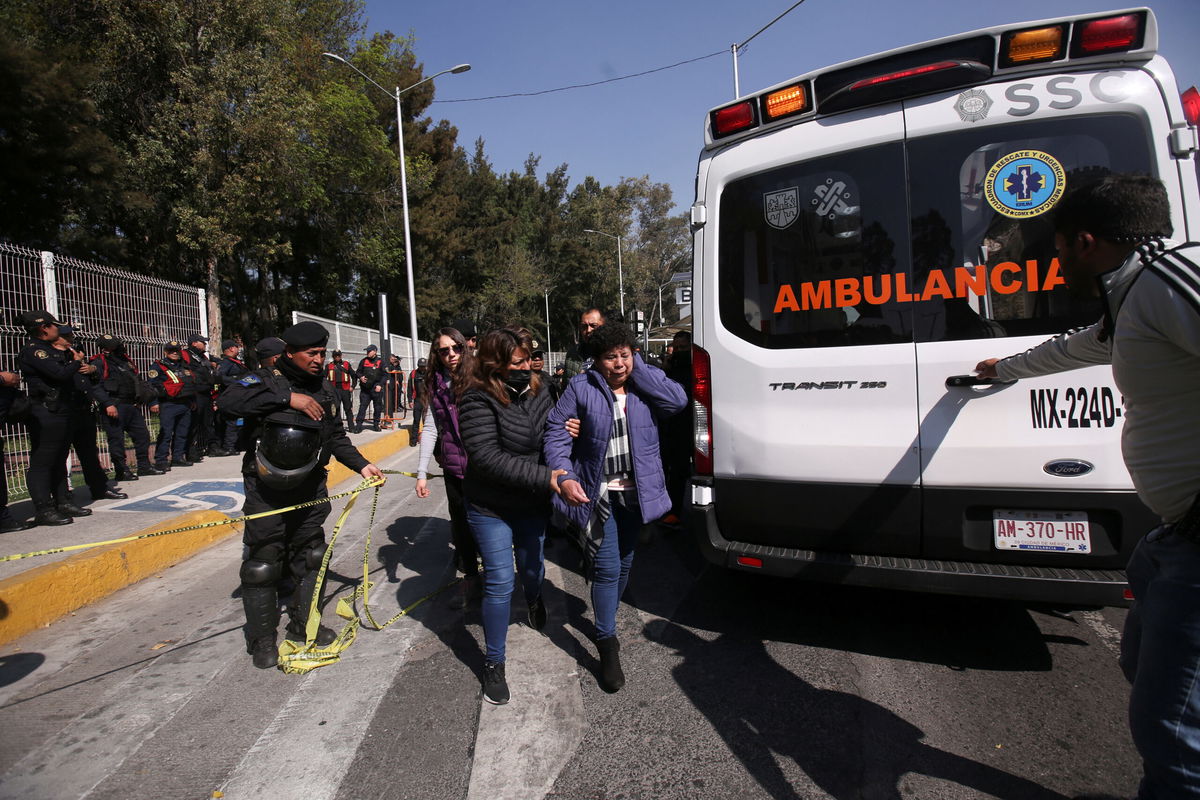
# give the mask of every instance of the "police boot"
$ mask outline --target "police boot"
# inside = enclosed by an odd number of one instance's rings
[[[614,693],[620,690],[625,684],[625,677],[621,667],[619,655],[619,643],[617,637],[609,637],[597,640],[597,646],[600,658],[600,686],[605,692]]]
[[[57,510],[59,514],[70,517],[82,517],[89,516],[93,513],[91,509],[82,508],[73,503],[72,499],[67,501],[58,503]]]
[[[276,632],[279,619],[279,604],[276,585],[280,572],[279,564],[255,559],[249,559],[243,562],[240,572],[242,598],[246,621],[244,630],[248,652],[252,655],[254,665],[262,670],[277,665]]]
[[[325,545],[322,543],[315,548],[310,548],[306,560],[309,570],[299,584],[288,607],[288,612],[290,620],[286,628],[286,639],[297,642],[305,642],[307,638],[306,627],[314,593],[317,589],[317,580],[321,558],[324,553]],[[319,625],[314,642],[317,647],[326,647],[335,640],[337,635],[333,630],[323,625]]]
[[[112,479],[116,482],[129,481],[134,481],[138,480],[138,475],[130,469],[125,461],[119,461],[114,458],[113,465],[114,474]]]
[[[34,525],[57,526],[70,524],[74,521],[71,516],[62,513],[53,506],[35,507]]]

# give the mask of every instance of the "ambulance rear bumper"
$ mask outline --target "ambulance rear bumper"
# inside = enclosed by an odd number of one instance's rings
[[[691,505],[689,524],[696,536],[701,553],[711,563],[737,570],[840,584],[1048,603],[1070,606],[1128,606],[1126,575],[1123,570],[1071,568],[940,560],[795,549],[735,541],[725,538],[720,531],[714,505]]]

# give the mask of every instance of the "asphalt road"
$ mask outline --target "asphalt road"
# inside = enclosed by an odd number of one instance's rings
[[[299,676],[253,669],[243,647],[237,583],[240,544],[224,543],[0,651],[0,798],[251,798],[447,798],[613,800],[620,798],[1115,798],[1132,796],[1140,769],[1124,723],[1127,690],[1115,661],[1121,610],[1059,612],[1011,603],[811,585],[730,573],[703,565],[685,535],[660,533],[640,549],[618,623],[628,687],[612,696],[598,689],[588,590],[572,547],[559,539],[548,547],[546,636],[526,627],[522,601],[515,601],[507,670],[514,700],[501,708],[482,703],[478,680],[483,645],[478,609],[452,612],[439,594],[384,631],[363,630],[339,663]],[[411,479],[393,478],[382,491],[370,555],[376,620],[384,620],[453,579],[444,498],[415,499]],[[330,588],[345,593],[359,579],[369,503],[359,503],[336,550]],[[408,451],[387,466],[412,470],[416,451]]]

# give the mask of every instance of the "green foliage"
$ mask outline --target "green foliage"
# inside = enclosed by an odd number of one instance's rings
[[[661,285],[688,258],[687,222],[671,215],[671,190],[644,177],[605,187],[589,176],[571,188],[567,164],[540,175],[539,159],[532,153],[521,171],[496,174],[479,140],[468,155],[451,124],[424,116],[436,90],[415,55],[416,39],[387,32],[365,35],[360,0],[14,0],[0,9],[0,199],[0,237],[205,286],[218,301],[225,329],[251,341],[284,325],[292,310],[302,309],[360,324],[374,324],[378,291],[396,300],[392,329],[406,329],[406,261],[394,89],[408,87],[401,108],[419,325],[424,336],[455,318],[468,317],[482,327],[516,322],[545,335],[544,292],[550,291],[554,345],[562,348],[573,335],[576,312],[586,305],[618,308],[615,240],[583,232],[588,227],[622,237],[626,307],[653,311]],[[338,52],[388,90],[382,93],[349,68],[321,56]]]

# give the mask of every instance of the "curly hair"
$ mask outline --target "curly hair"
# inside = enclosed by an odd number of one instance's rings
[[[1058,203],[1053,212],[1054,232],[1070,236],[1082,231],[1087,231],[1098,237],[1121,243],[1135,243],[1151,239],[1171,236],[1173,230],[1167,193],[1161,181],[1150,176],[1131,174],[1113,174],[1068,192]]]
[[[478,389],[489,394],[503,405],[508,405],[511,399],[505,383],[514,351],[522,350],[529,355],[534,348],[532,333],[523,327],[509,326],[488,332],[479,341],[478,351],[468,372],[464,370],[464,378],[458,391],[459,395],[471,389]],[[540,376],[534,371],[530,381],[530,394],[535,395],[542,389]]]
[[[597,358],[604,353],[615,348],[624,346],[633,349],[636,344],[636,334],[626,325],[619,322],[609,322],[594,330],[583,346],[583,354],[593,358]]]

